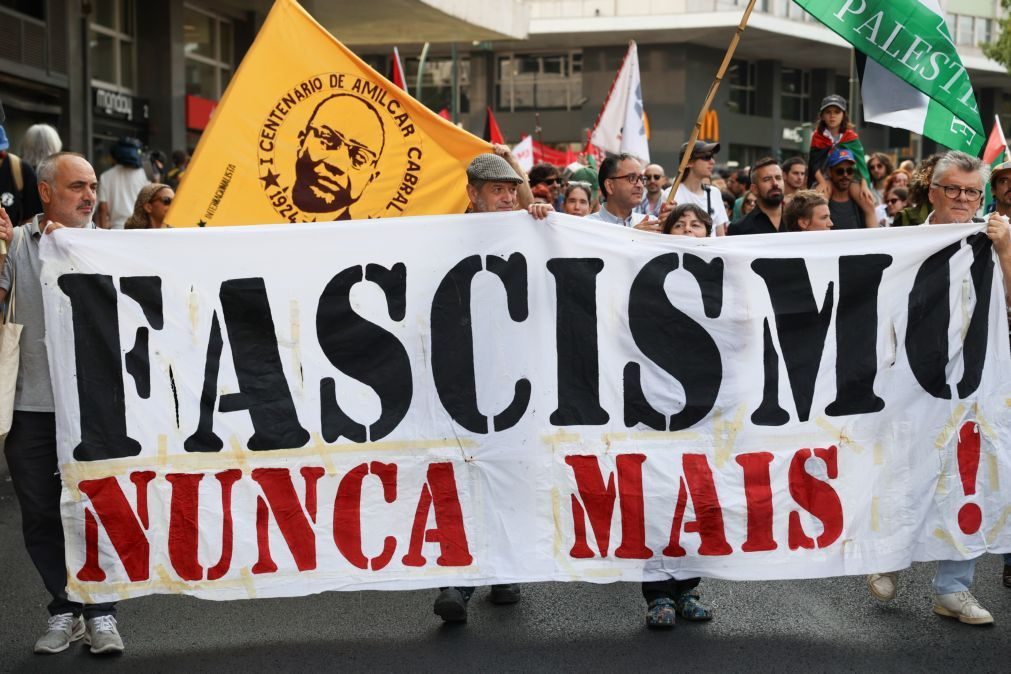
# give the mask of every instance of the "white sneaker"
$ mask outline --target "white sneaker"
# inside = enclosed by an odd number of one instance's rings
[[[991,614],[979,604],[978,600],[968,591],[945,594],[934,594],[934,600],[933,611],[939,615],[958,619],[960,622],[973,625],[992,624],[994,620]]]
[[[87,629],[84,638],[86,644],[90,645],[90,652],[94,654],[108,654],[121,653],[126,649],[118,632],[116,620],[113,616],[105,615],[86,620]]]
[[[84,637],[85,627],[83,619],[79,616],[75,617],[71,612],[52,616],[48,620],[48,628],[46,633],[36,641],[33,651],[38,654],[52,654],[61,652],[67,649],[71,643]]]
[[[891,601],[896,597],[897,591],[897,574],[893,572],[878,574],[870,574],[867,578],[867,585],[870,592],[875,598],[883,602]]]

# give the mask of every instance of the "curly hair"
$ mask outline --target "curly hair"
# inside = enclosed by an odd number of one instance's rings
[[[786,231],[803,231],[799,225],[800,219],[809,219],[813,216],[814,208],[820,205],[828,205],[827,200],[822,194],[814,190],[803,190],[795,193],[783,213],[783,221]]]

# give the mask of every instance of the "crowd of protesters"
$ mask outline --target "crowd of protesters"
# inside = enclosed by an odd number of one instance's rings
[[[467,171],[470,212],[526,210],[539,220],[556,210],[606,226],[624,226],[670,235],[698,237],[978,222],[985,222],[1007,284],[1011,279],[1011,238],[1007,222],[1011,211],[1011,161],[993,170],[960,151],[934,155],[915,165],[905,161],[896,169],[886,153],[866,154],[847,115],[847,100],[834,94],[823,101],[808,155],[778,160],[764,157],[749,167],[718,169],[720,143],[700,141],[682,146],[678,166],[687,154],[684,173],[675,182],[659,163],[646,164],[628,153],[606,157],[597,167],[538,164],[525,173],[505,145],[474,159]],[[143,152],[139,141],[123,138],[111,149],[115,164],[98,177],[94,168],[82,155],[63,151],[56,130],[39,124],[25,136],[22,159],[8,152],[10,143],[0,126],[0,238],[11,247],[0,267],[0,305],[6,300],[16,271],[19,319],[24,328],[13,425],[6,441],[6,456],[21,510],[26,547],[52,599],[47,630],[34,646],[37,653],[57,653],[82,637],[94,653],[118,653],[125,649],[115,621],[115,604],[79,604],[67,598],[55,432],[55,409],[45,348],[39,270],[39,240],[57,227],[161,229],[188,156],[174,152],[171,167],[161,152]],[[711,620],[714,612],[702,602],[699,577],[642,583],[648,627],[671,628],[677,618],[694,621]],[[975,560],[939,561],[934,581],[934,612],[970,624],[990,624],[994,619],[970,593]],[[464,621],[474,587],[445,587],[438,594],[433,610],[446,621]],[[890,571],[868,577],[869,592],[884,602],[896,597],[899,577]],[[520,601],[520,585],[493,585],[492,601],[504,604]],[[1011,589],[1011,554],[1005,555],[1002,582]],[[987,184],[993,196],[992,204],[983,203]]]

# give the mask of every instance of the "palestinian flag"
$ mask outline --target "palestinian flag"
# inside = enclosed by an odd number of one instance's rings
[[[983,161],[991,166],[991,171],[1001,164],[1011,159],[1009,155],[1007,142],[1004,136],[1000,122],[999,117],[995,115],[995,122],[983,152]],[[984,203],[984,209],[988,206],[993,199],[989,182],[986,184],[986,195]]]

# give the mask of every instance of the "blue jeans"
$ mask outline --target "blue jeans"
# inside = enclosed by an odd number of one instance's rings
[[[976,559],[969,560],[947,561],[939,561],[933,581],[933,589],[936,594],[948,594],[967,590],[971,587],[976,563]]]

